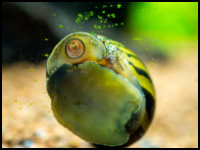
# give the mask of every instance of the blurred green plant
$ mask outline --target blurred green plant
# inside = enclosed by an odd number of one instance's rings
[[[198,50],[198,2],[135,2],[131,3],[130,15],[127,21],[128,27],[128,31],[135,37],[139,37],[143,39],[143,43],[149,43],[147,42],[151,41],[148,45],[144,44],[144,47],[157,46],[158,50],[162,51],[166,54],[173,54],[183,49],[188,49],[185,47],[194,47]]]

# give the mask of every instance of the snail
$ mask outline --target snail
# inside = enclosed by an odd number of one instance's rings
[[[49,56],[46,63],[46,85],[48,94],[51,99],[52,110],[55,117],[59,123],[84,140],[97,145],[113,147],[122,146],[127,146],[133,143],[142,137],[147,130],[153,118],[155,107],[155,93],[151,78],[145,66],[138,56],[124,46],[123,44],[100,35],[83,32],[74,32],[63,38],[54,48],[52,52]]]

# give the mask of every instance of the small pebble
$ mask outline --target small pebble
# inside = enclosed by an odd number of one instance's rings
[[[24,147],[28,148],[32,146],[34,142],[31,140],[24,140],[23,143]]]
[[[157,145],[150,140],[148,139],[143,139],[140,143],[143,148],[156,148],[159,146]]]

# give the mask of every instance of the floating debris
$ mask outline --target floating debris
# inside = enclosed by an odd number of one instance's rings
[[[16,100],[15,99],[13,103],[16,103],[18,101]]]
[[[153,65],[152,67],[153,63],[154,62],[150,63],[149,62],[149,67],[153,69]]]
[[[117,7],[120,8],[121,8],[122,5],[121,4],[117,4]]]
[[[59,28],[63,28],[63,25],[59,25]]]
[[[101,29],[101,26],[99,24],[98,29]]]
[[[114,19],[116,17],[114,13],[110,15],[113,17]]]

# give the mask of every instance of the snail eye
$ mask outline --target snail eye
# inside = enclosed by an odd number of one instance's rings
[[[78,39],[72,39],[66,43],[66,53],[69,58],[75,59],[80,57],[84,54],[85,48],[85,47],[82,41]]]

